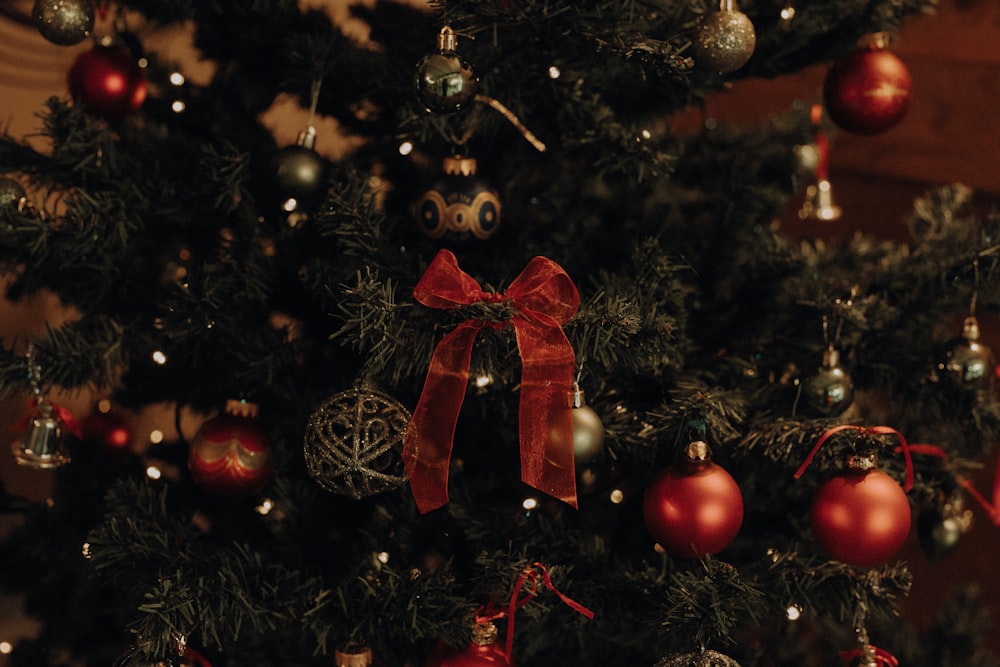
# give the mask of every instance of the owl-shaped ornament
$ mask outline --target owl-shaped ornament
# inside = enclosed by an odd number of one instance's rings
[[[414,213],[422,230],[429,238],[440,241],[443,245],[463,245],[489,239],[497,232],[500,223],[501,207],[497,191],[476,175],[477,163],[473,157],[453,156],[443,160],[443,174],[429,186],[414,207]]]

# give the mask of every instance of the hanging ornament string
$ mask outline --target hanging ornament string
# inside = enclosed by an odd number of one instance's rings
[[[500,328],[512,324],[522,364],[519,428],[522,481],[577,508],[570,397],[575,362],[574,351],[561,327],[579,308],[579,292],[561,266],[544,257],[534,257],[503,294],[484,292],[475,280],[459,268],[455,254],[442,248],[414,288],[414,298],[428,308],[455,309],[481,302],[510,305],[510,319],[506,322],[491,322],[481,319],[466,320],[436,344],[423,389],[405,435],[403,456],[413,495],[422,514],[448,503],[448,472],[458,416],[467,390],[472,349],[476,336],[486,326]]]
[[[540,583],[558,596],[561,601],[575,611],[592,620],[596,616],[592,610],[570,598],[555,587],[544,564],[535,562],[523,570],[516,581],[506,610],[497,608],[492,602],[476,611],[475,624],[488,623],[506,617],[508,624],[505,643],[505,656],[509,661],[512,655],[515,619],[517,610],[529,603],[538,593]]]
[[[876,435],[896,435],[900,442],[899,449],[903,453],[906,464],[906,475],[903,487],[904,491],[908,491],[912,488],[914,479],[912,460],[909,447],[902,433],[890,427],[882,426],[865,427],[853,425],[840,425],[825,432],[816,443],[811,451],[794,475],[794,479],[799,479],[815,457],[822,445],[833,436],[845,430],[851,430],[857,432],[859,436]]]
[[[45,399],[41,385],[41,368],[36,359],[34,345],[29,342],[26,354],[26,362],[28,374],[28,380],[33,394],[27,400],[28,414],[22,419],[16,422],[11,426],[16,430],[22,430],[28,427],[35,418],[39,416],[42,403],[48,403],[56,417],[63,422],[67,430],[77,438],[83,438],[82,426],[68,409]]]
[[[313,127],[314,125],[322,84],[322,80],[320,75],[313,79],[311,85],[309,114],[307,124],[309,127]]]
[[[995,470],[992,493],[992,502],[979,492],[971,480],[957,473],[954,474],[956,482],[983,508],[991,522],[996,526],[1000,527],[1000,459],[998,459]],[[933,456],[946,461],[950,456],[943,448],[929,444],[912,444],[910,447],[911,453]]]

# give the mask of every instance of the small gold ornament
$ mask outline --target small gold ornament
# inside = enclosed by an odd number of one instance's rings
[[[753,54],[756,46],[756,34],[752,21],[738,9],[736,0],[720,0],[720,11],[707,13],[703,17],[693,44],[696,64],[713,69],[722,74],[726,74],[739,69],[747,63]]]

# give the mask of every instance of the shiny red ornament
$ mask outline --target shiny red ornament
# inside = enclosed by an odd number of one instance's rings
[[[883,48],[864,48],[847,54],[835,62],[826,74],[823,90],[824,100],[828,115],[835,125],[846,131],[864,135],[875,135],[885,132],[900,122],[910,106],[912,82],[910,74],[905,64],[893,53]]]
[[[644,522],[650,534],[663,549],[675,556],[687,558],[699,558],[720,552],[729,545],[739,532],[744,514],[743,498],[737,483],[726,470],[709,460],[707,445],[700,441],[689,444],[686,458],[660,472],[645,492],[643,506]]]
[[[256,418],[231,414],[222,414],[203,423],[190,445],[188,461],[188,466],[194,480],[199,486],[212,494],[229,497],[242,497],[258,492],[267,484],[273,471],[273,453],[272,446]]]
[[[911,509],[905,492],[893,478],[878,469],[848,470],[831,478],[819,487],[813,499],[810,510],[810,522],[814,537],[819,545],[836,560],[856,566],[875,566],[886,561],[901,548],[907,537],[911,523]]]
[[[139,110],[146,99],[147,85],[145,75],[136,58],[126,47],[114,45],[110,46],[96,45],[92,50],[83,52],[74,60],[68,75],[69,92],[73,100],[89,112],[107,120],[119,120]]]
[[[469,645],[463,648],[454,647],[444,642],[437,643],[428,656],[425,662],[425,667],[514,667],[514,662],[508,656],[503,645],[497,641],[497,629],[492,623],[480,623],[473,627],[473,637]]]

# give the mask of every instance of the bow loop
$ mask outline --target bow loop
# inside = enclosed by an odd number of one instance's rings
[[[428,307],[442,309],[454,309],[469,305],[478,301],[489,299],[476,280],[460,268],[454,254],[447,250],[443,250],[438,253],[414,288],[414,296],[417,301]]]

